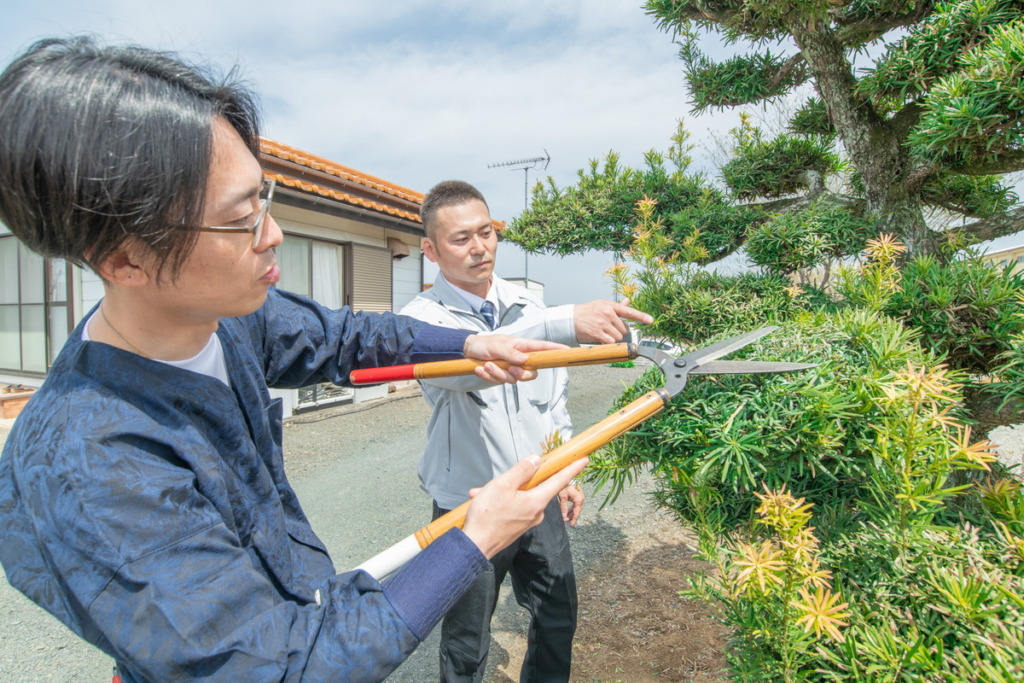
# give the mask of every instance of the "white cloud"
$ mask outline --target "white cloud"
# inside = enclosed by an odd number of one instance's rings
[[[185,0],[173,3],[108,0],[40,2],[12,7],[0,29],[0,56],[6,61],[35,38],[91,31],[115,42],[129,41],[183,52],[226,68],[239,63],[262,97],[268,136],[422,192],[445,178],[463,178],[480,186],[497,218],[512,219],[523,207],[523,172],[488,168],[493,163],[551,153],[548,171],[530,171],[530,184],[549,173],[562,185],[574,182],[576,170],[613,149],[621,153],[623,163],[639,165],[646,149],[667,147],[677,119],[684,118],[699,142],[705,129],[723,131],[736,124],[734,115],[721,113],[690,119],[680,63],[670,36],[658,30],[639,4],[614,0],[512,0],[497,4],[456,0],[373,3],[323,0],[292,4]],[[611,257],[598,255],[568,261],[531,256],[530,277],[549,276],[548,291],[561,301],[611,293],[601,274]],[[503,246],[510,269],[501,274],[522,274],[522,257],[509,244]],[[587,283],[578,295],[569,284]]]

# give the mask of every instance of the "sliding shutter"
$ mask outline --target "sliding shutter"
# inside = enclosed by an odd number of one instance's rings
[[[392,310],[392,258],[390,250],[353,243],[352,250],[353,259],[352,278],[352,309],[358,311],[384,312]]]

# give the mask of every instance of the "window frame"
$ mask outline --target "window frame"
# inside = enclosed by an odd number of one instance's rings
[[[67,336],[57,344],[53,338],[53,314],[64,308],[63,319],[68,336],[74,328],[73,281],[71,264],[63,259],[46,258],[31,253],[14,235],[0,233],[0,241],[9,240],[16,244],[15,267],[16,272],[13,279],[16,283],[17,291],[14,302],[0,302],[0,309],[17,309],[18,364],[15,368],[0,364],[0,372],[43,378],[49,371],[60,350],[66,341]],[[45,343],[43,369],[25,369],[26,361],[24,323],[27,308],[39,307],[43,308],[43,335]],[[42,261],[41,301],[25,302],[25,269],[25,254]],[[52,299],[51,285],[58,277],[63,279],[62,299]]]

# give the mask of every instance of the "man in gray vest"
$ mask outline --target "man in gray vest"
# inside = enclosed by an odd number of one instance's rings
[[[498,238],[484,197],[471,184],[446,180],[429,191],[420,210],[426,233],[421,245],[427,258],[441,269],[433,287],[409,303],[401,313],[433,324],[478,332],[492,331],[567,344],[619,342],[629,332],[624,318],[650,324],[651,317],[622,303],[603,301],[548,308],[533,293],[493,275]],[[543,522],[491,559],[491,570],[485,571],[442,621],[440,662],[442,682],[482,680],[490,644],[490,622],[503,578],[510,573],[517,601],[531,613],[528,647],[521,671],[521,681],[568,681],[577,610],[576,584],[565,523],[576,525],[585,496],[576,485],[566,487],[547,507]],[[563,368],[539,371],[536,381],[517,385],[493,387],[473,377],[445,378],[420,381],[425,399],[432,408],[427,445],[418,470],[423,487],[433,498],[434,519],[468,500],[469,492],[533,454],[542,452],[544,442],[556,433],[564,439],[571,437],[571,424],[566,407],[569,374]]]

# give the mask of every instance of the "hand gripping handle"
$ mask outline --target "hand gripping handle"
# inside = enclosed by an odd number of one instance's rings
[[[469,375],[474,374],[475,368],[482,366],[488,361],[467,358],[465,359],[355,370],[350,373],[350,383],[354,385],[372,384],[393,381],[426,379]],[[537,369],[599,364],[629,360],[637,356],[635,344],[620,343],[543,351],[530,353],[523,367],[529,369]],[[508,367],[512,364],[505,361],[491,361],[504,368]]]
[[[589,428],[561,446],[544,455],[537,472],[520,490],[530,490],[574,462],[589,455],[608,443],[661,411],[671,398],[665,390],[658,389],[649,392]],[[408,537],[357,567],[380,579],[394,571],[450,529],[463,526],[471,502],[467,502],[435,520]]]

